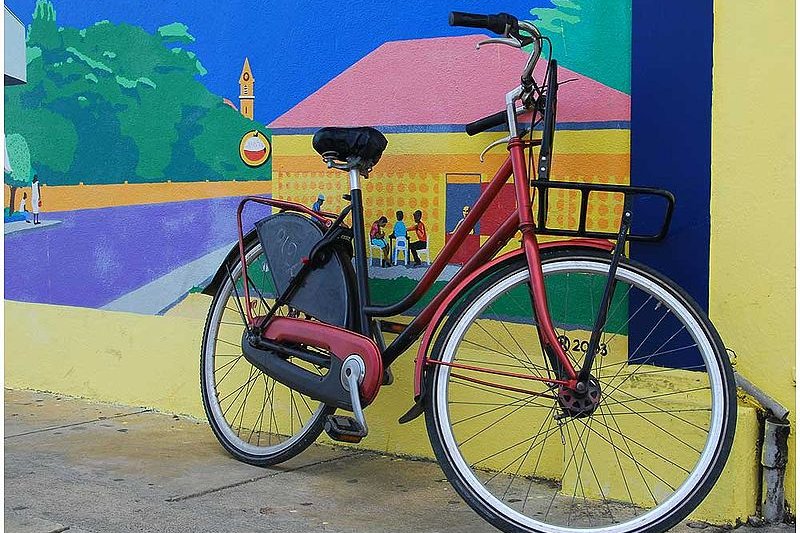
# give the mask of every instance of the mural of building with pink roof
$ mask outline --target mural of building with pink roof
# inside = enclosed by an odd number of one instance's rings
[[[486,145],[506,134],[499,131],[486,132],[470,138],[464,132],[464,124],[503,109],[504,95],[517,84],[528,53],[502,46],[475,47],[486,36],[473,35],[386,42],[312,93],[269,125],[273,132],[273,195],[311,204],[320,192],[328,198],[324,207],[334,210],[342,206],[341,195],[347,192],[347,179],[342,173],[327,170],[311,146],[311,135],[322,126],[374,126],[386,134],[390,145],[365,186],[365,216],[369,224],[383,214],[393,225],[396,211],[404,211],[406,221],[417,208],[423,211],[428,230],[432,258],[461,218],[464,207],[471,205],[507,155],[501,146],[491,151],[482,164],[478,156]],[[571,70],[559,66],[559,106],[552,179],[629,184],[630,96]],[[490,216],[482,221],[475,237],[474,248],[503,220],[515,201],[510,183]],[[570,211],[574,201],[564,190],[565,196],[552,195],[551,220],[569,225],[574,217]],[[589,217],[600,225],[610,224],[622,207],[612,202],[590,210]],[[542,60],[535,71],[537,80],[543,79],[545,64]]]

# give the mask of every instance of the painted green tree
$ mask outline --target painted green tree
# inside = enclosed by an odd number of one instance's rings
[[[4,172],[4,183],[10,187],[10,197],[8,209],[9,214],[13,213],[15,209],[16,203],[15,199],[17,190],[22,187],[26,187],[31,184],[32,176],[31,159],[29,147],[25,139],[22,135],[16,133],[6,136],[6,146],[11,172]]]
[[[37,0],[27,39],[27,85],[5,88],[6,130],[20,133],[28,141],[31,159],[44,183],[51,185],[182,181],[262,180],[271,178],[271,162],[255,169],[247,166],[239,158],[239,141],[246,132],[257,129],[270,134],[263,126],[243,116],[209,91],[200,80],[207,72],[196,55],[185,47],[195,40],[185,25],[177,22],[163,26],[152,34],[137,26],[101,21],[87,28],[58,27],[52,0]]]
[[[553,45],[553,56],[564,66],[630,95],[631,41],[631,0],[550,0],[554,7],[550,8],[533,8],[530,13],[535,16],[534,21],[543,33],[549,37]]]

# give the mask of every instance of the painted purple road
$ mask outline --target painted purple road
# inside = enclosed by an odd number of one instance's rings
[[[10,300],[98,308],[164,275],[177,268],[235,240],[237,235],[235,213],[239,197],[47,213],[42,213],[42,219],[62,220],[62,224],[36,231],[22,232],[5,236],[5,298]],[[253,222],[267,214],[266,208],[248,207],[244,215],[245,228],[251,228]]]

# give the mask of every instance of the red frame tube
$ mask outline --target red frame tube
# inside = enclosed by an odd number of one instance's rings
[[[467,365],[459,363],[445,362],[437,360],[430,360],[427,362],[431,365],[437,365],[446,366],[459,369],[477,371],[497,375],[543,382],[553,384],[568,385],[569,381],[547,378],[525,374],[481,367],[477,367],[473,365]]]
[[[443,318],[450,304],[454,302],[470,284],[483,276],[500,263],[511,260],[525,253],[523,249],[518,249],[500,256],[484,264],[464,278],[447,296],[427,323],[415,359],[415,378],[414,383],[415,389],[414,396],[416,400],[421,396],[424,370],[431,362],[427,356],[437,328]],[[613,243],[600,239],[572,239],[565,241],[553,241],[541,244],[540,249],[575,248],[583,248],[594,249],[609,252],[613,249]]]
[[[519,138],[512,138],[509,142],[510,157],[513,164],[515,190],[520,221],[519,228],[522,233],[522,242],[528,264],[535,318],[540,325],[537,329],[543,347],[548,348],[555,354],[570,379],[574,380],[577,376],[577,372],[558,341],[554,326],[551,319],[548,307],[538,243],[535,232],[535,226],[532,210],[532,202],[525,161],[524,144]]]
[[[536,237],[531,195],[524,152],[527,143],[519,138],[512,138],[508,144],[509,155],[478,199],[467,217],[444,247],[411,293],[399,303],[384,307],[367,306],[369,316],[390,316],[408,309],[428,291],[458,248],[461,241],[475,226],[513,173],[517,207],[476,253],[417,316],[410,329],[414,340],[424,333],[417,357],[416,365],[415,396],[420,395],[422,374],[425,365],[439,363],[427,359],[428,346],[435,329],[448,305],[480,274],[512,255],[525,254],[528,266],[535,319],[542,326],[537,328],[542,346],[551,350],[567,373],[567,381],[553,380],[472,367],[468,370],[561,384],[573,383],[578,374],[558,341],[548,308],[540,255],[540,246]],[[243,199],[237,208],[237,220],[245,302],[250,300],[244,245],[244,235],[241,216],[246,203],[253,202],[281,209],[306,214],[326,226],[330,226],[337,215],[330,213],[318,213],[298,203],[281,200],[250,196]],[[547,243],[542,247],[561,246],[581,246],[609,250],[614,246],[610,242],[597,239],[574,239],[566,242]],[[522,249],[492,260],[497,253],[513,236],[518,229],[522,234]],[[249,305],[244,305],[248,323],[253,325],[254,319]],[[426,329],[418,328],[416,324],[426,324]],[[467,368],[463,365],[449,364],[455,367]]]

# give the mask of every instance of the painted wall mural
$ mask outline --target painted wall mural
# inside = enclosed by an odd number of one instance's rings
[[[312,5],[281,3],[244,10],[203,0],[188,7],[166,2],[134,13],[121,2],[38,0],[15,0],[7,3],[27,25],[27,85],[6,88],[6,141],[12,172],[5,172],[6,299],[152,314],[166,313],[203,285],[235,240],[235,207],[242,194],[268,194],[338,211],[348,184],[342,173],[327,170],[311,147],[311,135],[321,126],[375,125],[388,136],[389,148],[364,188],[368,225],[385,216],[391,265],[380,267],[381,248],[372,250],[372,297],[386,304],[406,294],[461,221],[504,157],[503,150],[491,151],[483,164],[477,156],[500,132],[466,137],[462,125],[501,108],[504,93],[515,84],[526,55],[507,48],[474,49],[481,32],[447,27],[447,11],[468,6],[432,4],[413,14],[389,2],[357,2],[350,10],[319,20]],[[553,176],[564,180],[630,183],[630,0],[618,0],[600,9],[585,0],[509,0],[480,6],[483,11],[505,11],[539,20],[560,62],[559,120]],[[479,225],[443,275],[442,282],[487,238],[513,206],[513,191],[508,184],[491,213]],[[575,216],[576,199],[564,191],[551,194],[552,220],[569,226]],[[590,223],[604,229],[615,224],[622,206],[609,198],[590,209]],[[265,213],[246,212],[248,226]]]

